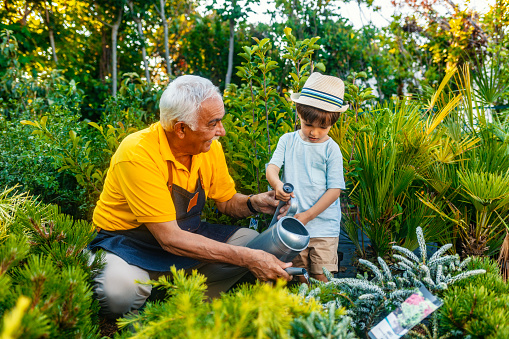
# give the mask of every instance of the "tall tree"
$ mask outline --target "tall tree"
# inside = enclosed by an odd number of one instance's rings
[[[150,84],[151,80],[150,77],[149,66],[147,58],[146,47],[146,43],[142,23],[142,13],[149,9],[145,7],[147,3],[144,1],[140,1],[139,6],[141,7],[136,7],[133,0],[127,0],[127,5],[129,6],[133,19],[137,25],[138,32],[140,41],[141,41],[142,57],[145,71],[145,75],[147,83]]]
[[[159,3],[156,3],[155,9],[156,9],[161,19],[161,22],[163,26],[164,30],[164,45],[165,57],[167,73],[170,77],[172,75],[172,71],[170,61],[169,52],[169,48],[168,43],[169,45],[168,36],[168,23],[166,19],[165,10],[167,0],[159,0]]]
[[[111,45],[112,81],[112,96],[116,98],[117,90],[117,48],[118,34],[123,15],[124,5],[124,0],[109,0],[107,1],[94,1],[94,6],[91,8],[92,12],[102,24],[111,28]],[[107,22],[108,18],[111,23]]]
[[[259,3],[259,0],[234,0],[224,1],[223,7],[215,8],[217,4],[217,0],[213,0],[213,4],[207,8],[210,9],[215,9],[220,16],[229,23],[229,43],[228,66],[225,81],[225,87],[230,84],[233,70],[234,43],[235,31],[235,27],[240,21],[245,20],[249,13],[254,12],[249,6]]]
[[[112,96],[116,98],[117,88],[117,45],[118,33],[119,29],[122,19],[123,11],[123,7],[118,8],[117,20],[111,25],[112,33]]]
[[[58,65],[58,58],[57,58],[55,42],[54,35],[54,21],[50,19],[54,18],[53,17],[53,6],[51,1],[49,5],[50,7],[49,11],[47,6],[46,1],[43,1],[44,10],[44,14],[43,17],[48,30],[50,43],[52,51],[52,54],[55,65]]]
[[[481,26],[479,21],[480,15],[475,11],[462,4],[463,9],[451,0],[440,1],[434,0],[392,0],[392,4],[399,8],[403,9],[410,8],[409,18],[414,20],[418,17],[419,25],[422,21],[422,35],[425,42],[425,47],[433,53],[433,63],[450,68],[456,65],[461,65],[484,54],[486,46],[488,42],[488,37]]]

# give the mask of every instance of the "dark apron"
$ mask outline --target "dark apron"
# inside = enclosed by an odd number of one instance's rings
[[[110,231],[100,230],[96,237],[88,246],[91,250],[101,248],[120,257],[128,263],[150,271],[167,272],[173,264],[177,269],[188,269],[200,263],[198,260],[176,255],[163,250],[148,228],[143,224],[136,228],[128,230]],[[173,178],[170,164],[168,164],[169,179],[168,185],[175,208],[177,225],[183,230],[202,235],[208,238],[224,243],[240,228],[236,226],[211,224],[201,221],[201,215],[206,199],[200,172],[196,185],[196,191],[192,193],[177,185],[172,184]]]

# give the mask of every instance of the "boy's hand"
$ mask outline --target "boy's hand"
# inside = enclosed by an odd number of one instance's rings
[[[283,189],[284,182],[280,181],[279,182],[277,185],[274,189],[276,193],[276,199],[282,201],[289,201],[291,197],[294,197],[293,191],[292,193],[286,193]]]
[[[295,218],[302,222],[303,225],[305,225],[312,219],[307,212],[307,211],[303,212],[302,212],[295,215],[294,218]]]

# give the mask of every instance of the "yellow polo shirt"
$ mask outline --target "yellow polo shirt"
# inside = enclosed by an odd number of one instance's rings
[[[233,180],[229,174],[221,144],[217,141],[213,142],[209,151],[193,156],[190,172],[184,165],[175,160],[168,143],[164,130],[158,122],[145,129],[132,134],[125,138],[112,158],[102,193],[94,211],[93,222],[99,228],[110,231],[131,229],[139,226],[143,223],[158,222],[164,222],[176,220],[176,213],[170,193],[167,187],[168,177],[167,161],[172,165],[173,183],[191,192],[195,190],[196,183],[199,176],[198,168],[201,172],[206,196],[218,202],[224,202],[232,198],[236,192]]]

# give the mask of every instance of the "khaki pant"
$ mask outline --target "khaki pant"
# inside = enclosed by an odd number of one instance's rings
[[[306,269],[311,275],[319,275],[323,274],[323,267],[325,267],[329,272],[334,273],[338,271],[338,257],[337,253],[339,237],[323,237],[319,238],[311,238],[308,247],[297,255],[295,259],[292,262],[294,267],[301,267]]]
[[[143,306],[148,297],[151,296],[152,286],[150,285],[136,283],[135,281],[147,281],[151,279],[156,280],[163,275],[170,275],[171,273],[148,271],[127,263],[123,259],[112,253],[105,251],[105,260],[106,264],[103,270],[95,279],[95,285],[94,290],[101,307],[101,314],[110,318],[117,318],[122,316],[126,313],[136,310]],[[249,271],[245,268],[221,263],[203,263],[185,271],[189,273],[194,269],[207,277],[207,291],[206,293],[209,298],[219,297],[220,293],[227,290],[245,274]],[[247,228],[241,228],[226,243],[238,246],[244,246],[259,234],[255,231]]]

